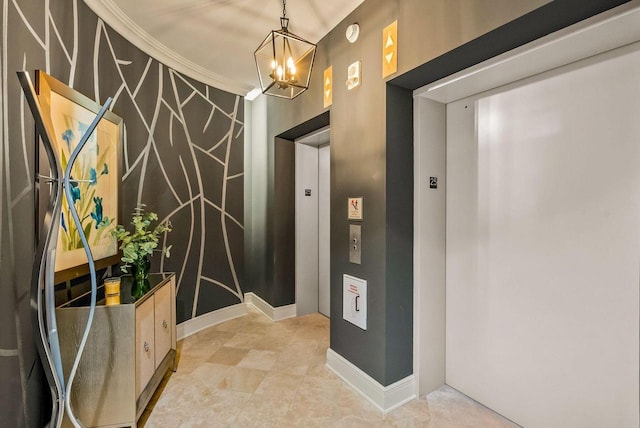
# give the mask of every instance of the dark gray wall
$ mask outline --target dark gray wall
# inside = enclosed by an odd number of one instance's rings
[[[405,352],[413,346],[413,199],[414,192],[413,144],[413,102],[412,91],[392,85],[387,85],[386,90],[387,105],[394,107],[386,109],[386,240],[387,249],[386,256],[386,292],[385,300],[386,337],[385,378],[390,384],[412,372],[412,353]]]
[[[325,111],[322,106],[322,72],[332,64],[334,81],[331,119],[331,347],[383,385],[388,385],[412,373],[412,289],[413,205],[412,201],[413,165],[411,90],[614,6],[625,1],[527,0],[516,2],[505,0],[429,1],[415,0],[367,0],[319,43],[310,89],[292,102],[269,97],[267,130],[270,154],[274,149],[273,141],[276,136]],[[366,279],[368,283],[368,330],[364,331],[342,320],[342,277],[345,273]],[[362,224],[362,265],[348,263],[346,201],[349,196],[364,196],[364,220]],[[381,29],[398,18],[399,72],[386,81],[381,78]],[[362,86],[348,92],[344,86],[347,66],[357,60],[362,61]],[[266,230],[265,235],[270,237],[268,217],[255,210],[252,220],[255,231]],[[345,27],[354,22],[360,25],[360,39],[351,46],[344,38]],[[269,292],[277,287],[267,279],[265,299],[278,300]],[[265,212],[274,213],[276,200],[271,196],[265,206]],[[274,172],[273,155],[264,158],[271,178]],[[273,259],[256,257],[257,262],[274,263]],[[279,191],[269,188],[269,196]]]
[[[35,233],[33,184],[34,168],[34,147],[33,118],[25,107],[15,71],[42,69],[98,102],[116,95],[113,111],[124,119],[126,137],[123,188],[123,210],[126,216],[120,223],[128,223],[130,212],[139,200],[162,219],[170,218],[174,227],[166,242],[173,245],[171,259],[153,258],[153,270],[176,271],[178,279],[177,312],[178,322],[242,301],[243,249],[244,100],[240,96],[222,91],[181,75],[143,53],[105,25],[80,0],[21,0],[2,2],[2,68],[1,103],[2,149],[0,153],[0,279],[0,416],[0,427],[42,426],[42,418],[48,417],[42,395],[43,380],[32,336],[28,302]],[[52,15],[47,27],[47,12]]]
[[[295,283],[295,246],[291,244],[295,241],[295,221],[290,221],[295,218],[295,205],[290,202],[295,200],[295,147],[293,141],[276,137],[274,147],[274,189],[278,189],[273,196],[274,200],[273,221],[273,258],[274,262],[273,281],[274,286],[269,290],[270,294],[268,299],[274,307],[284,305],[295,299],[295,289],[291,289],[290,284]]]

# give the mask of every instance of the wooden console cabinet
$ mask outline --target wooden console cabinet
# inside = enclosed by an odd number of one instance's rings
[[[74,413],[85,427],[135,427],[139,418],[168,369],[176,370],[176,357],[175,274],[149,274],[150,290],[137,300],[131,294],[132,277],[122,277],[121,292],[121,305],[105,306],[103,289],[99,288],[98,299],[92,328],[73,384],[72,403]],[[83,296],[57,308],[56,312],[62,355],[64,376],[68,378],[86,323],[89,311],[89,296]],[[72,426],[66,415],[62,426]]]

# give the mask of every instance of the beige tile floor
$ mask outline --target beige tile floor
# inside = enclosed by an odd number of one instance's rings
[[[445,386],[421,399],[413,401],[385,415],[343,382],[325,366],[327,349],[329,344],[329,322],[326,317],[316,314],[273,322],[254,310],[247,315],[212,327],[189,337],[178,343],[179,361],[177,372],[167,374],[138,424],[146,428],[207,427],[419,427],[447,428],[518,427],[509,421],[449,387]]]

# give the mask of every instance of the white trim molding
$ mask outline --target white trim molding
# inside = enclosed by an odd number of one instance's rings
[[[232,80],[211,71],[180,55],[160,42],[143,29],[118,7],[113,0],[84,0],[85,4],[101,19],[118,33],[135,46],[153,58],[178,72],[204,83],[219,89],[243,96],[253,89],[253,86],[240,85]]]
[[[383,386],[349,361],[331,349],[327,349],[327,367],[345,382],[353,388],[382,412],[387,413],[399,407],[416,398],[415,377],[411,375],[392,384],[387,386]]]
[[[276,321],[294,317],[296,316],[296,305],[294,304],[277,307],[273,307],[268,303],[254,293],[250,292],[244,295],[245,302],[247,305],[251,305],[256,309],[261,312],[271,320]]]
[[[177,340],[183,339],[207,328],[229,320],[247,315],[248,311],[245,303],[238,303],[238,304],[223,308],[188,320],[177,325]]]

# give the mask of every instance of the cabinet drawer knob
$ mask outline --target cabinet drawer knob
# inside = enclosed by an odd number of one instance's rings
[[[162,326],[165,330],[168,326],[168,324],[166,320],[163,320],[162,325]]]
[[[147,342],[145,340],[143,347],[143,348],[145,352],[149,352],[149,346]]]

